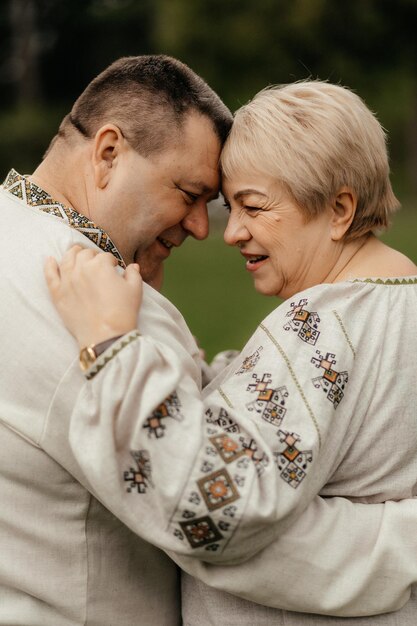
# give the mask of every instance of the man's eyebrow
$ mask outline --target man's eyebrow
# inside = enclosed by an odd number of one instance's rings
[[[233,196],[234,200],[238,200],[242,197],[246,195],[255,194],[264,197],[268,197],[264,193],[256,189],[252,189],[250,188],[248,189],[240,190]]]
[[[197,194],[202,195],[209,194],[208,201],[214,200],[218,198],[219,194],[218,189],[214,189],[201,181],[184,181],[184,186],[185,184],[188,188],[191,187]]]

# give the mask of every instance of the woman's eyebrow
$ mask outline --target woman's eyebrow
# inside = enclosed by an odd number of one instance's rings
[[[246,189],[238,191],[233,197],[235,201],[246,195],[255,194],[264,197],[268,197],[264,193],[256,189]]]

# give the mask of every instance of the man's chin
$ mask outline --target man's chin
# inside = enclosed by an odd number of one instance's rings
[[[140,271],[143,281],[145,282],[155,289],[159,291],[161,290],[163,284],[164,274],[164,267],[162,262],[156,266],[151,264],[147,264],[145,260],[141,262],[139,258],[136,262],[138,262],[140,267]]]

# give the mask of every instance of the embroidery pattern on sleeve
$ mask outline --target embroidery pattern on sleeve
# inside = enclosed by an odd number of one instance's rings
[[[196,466],[197,470],[190,479],[189,484],[182,497],[171,520],[172,534],[181,541],[186,539],[193,549],[216,550],[223,548],[231,538],[243,512],[245,501],[241,494],[246,484],[246,476],[251,467],[259,474],[270,461],[263,452],[258,452],[256,444],[251,438],[242,434],[223,406],[216,409],[212,407],[206,411],[206,434],[209,445],[204,446],[200,453],[200,461]]]
[[[282,327],[287,331],[292,330],[297,333],[298,337],[308,344],[315,345],[320,334],[318,327],[320,322],[320,318],[317,312],[311,312],[304,308],[308,303],[308,299],[301,299],[297,304],[294,302],[290,302],[291,310],[286,313],[286,317],[292,318]]]
[[[237,423],[232,420],[227,412],[224,408],[221,408],[217,417],[218,418],[214,418],[213,411],[209,408],[206,412],[206,421],[209,423],[213,423],[227,432],[234,433],[239,433],[240,429]]]
[[[318,446],[320,450],[322,442],[321,434],[319,424],[317,419],[305,393],[302,385],[299,380],[291,362],[291,361],[286,352],[277,339],[267,327],[262,323],[258,326],[266,335],[271,342],[275,347],[286,365],[289,374],[302,400],[316,431],[318,439]]]
[[[137,465],[137,468],[130,467],[129,470],[124,472],[124,481],[130,483],[126,490],[130,493],[133,491],[140,494],[145,494],[149,486],[153,487],[154,486],[151,479],[152,472],[149,452],[146,450],[138,450],[130,452]]]
[[[176,392],[173,392],[168,398],[154,410],[143,426],[143,428],[148,429],[148,436],[155,436],[155,438],[160,438],[164,436],[166,427],[163,421],[167,418],[172,418],[178,421],[183,421],[183,416],[180,411],[181,405],[180,401]]]
[[[220,434],[210,439],[225,463],[230,463],[238,459],[241,459],[237,465],[240,468],[246,468],[248,464],[251,460],[254,464],[259,476],[270,461],[265,453],[258,453],[258,447],[254,439],[241,436],[239,438],[241,445],[238,442],[226,435]],[[239,481],[234,480],[239,484]]]
[[[247,372],[251,371],[255,367],[259,360],[261,355],[260,354],[263,348],[262,346],[259,346],[257,350],[252,354],[245,358],[240,368],[235,373],[236,375],[240,375]]]
[[[320,350],[316,350],[317,357],[313,357],[311,360],[315,367],[324,369],[324,373],[320,376],[313,378],[312,381],[315,388],[319,389],[321,388],[326,395],[329,401],[332,402],[335,409],[337,408],[344,396],[344,390],[348,380],[348,371],[339,372],[331,368],[336,364],[335,354],[327,352],[325,357]]]
[[[208,510],[212,511],[231,503],[240,497],[232,479],[226,469],[221,469],[197,481],[198,488],[206,503]]]
[[[204,516],[194,520],[181,522],[179,524],[183,531],[192,548],[199,548],[205,546],[210,547],[209,544],[212,544],[211,550],[215,550],[219,548],[218,544],[212,543],[218,541],[223,538],[223,536],[209,516]]]
[[[305,477],[307,472],[308,466],[313,460],[312,451],[301,451],[294,445],[302,439],[296,433],[280,430],[278,434],[281,443],[285,444],[284,450],[274,453],[276,460],[277,467],[280,472],[280,476],[293,488],[297,488]]]
[[[256,399],[246,405],[249,411],[255,411],[261,415],[262,419],[277,427],[279,427],[286,413],[285,403],[288,396],[287,388],[284,386],[277,388],[271,387],[272,381],[270,373],[265,373],[260,379],[255,372],[252,376],[256,382],[252,383],[247,386],[247,391],[258,394]]]

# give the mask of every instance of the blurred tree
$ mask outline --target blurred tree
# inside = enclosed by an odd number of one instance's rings
[[[53,110],[49,120],[55,124],[58,113],[65,110],[90,79],[114,59],[123,55],[164,52],[180,58],[196,70],[219,92],[231,109],[236,109],[264,86],[311,77],[318,77],[347,85],[360,93],[390,131],[392,160],[396,179],[407,186],[417,185],[417,44],[413,31],[417,20],[417,0],[354,0],[344,3],[329,0],[238,0],[3,0],[0,5],[0,86],[6,88],[0,100],[0,108],[6,109],[16,102],[39,100],[43,93],[45,106]]]
[[[333,0],[259,0],[256,4],[249,0],[195,0],[191,3],[186,0],[156,0],[155,37],[163,50],[186,61],[204,76],[219,92],[233,110],[245,102],[257,91],[266,85],[292,81],[309,77],[326,79],[346,85],[356,90],[377,113],[383,124],[390,130],[392,159],[397,177],[404,183],[404,175],[408,173],[408,186],[414,185],[417,193],[417,42],[414,31],[417,20],[417,0],[353,0],[342,4]]]
[[[18,105],[24,105],[36,103],[40,100],[41,94],[39,66],[39,58],[41,46],[37,23],[37,5],[35,0],[10,0],[9,13],[10,17],[11,47],[8,70],[11,82],[15,84]]]

